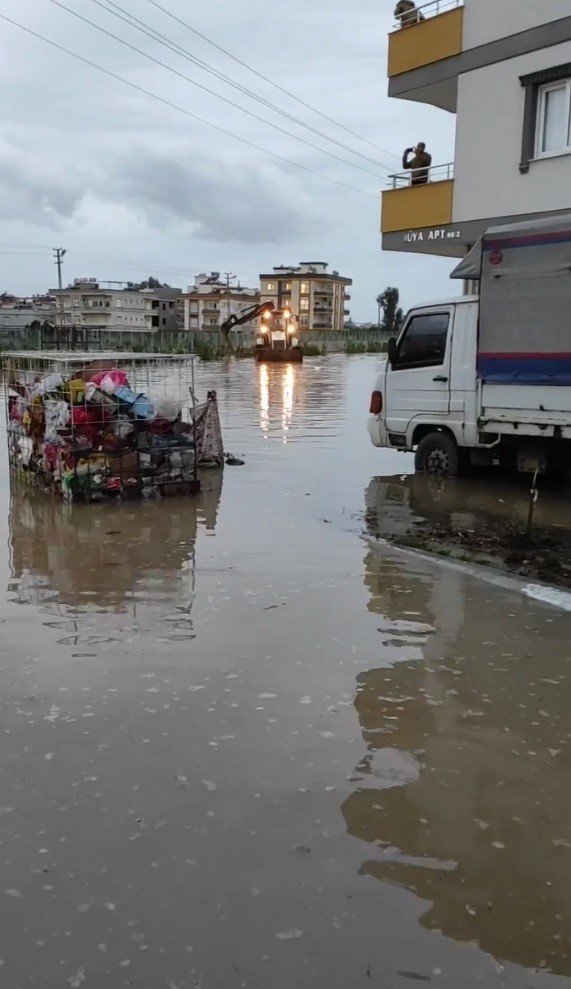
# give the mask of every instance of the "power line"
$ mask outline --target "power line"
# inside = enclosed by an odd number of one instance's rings
[[[288,97],[334,125],[385,154],[399,160],[394,153],[382,148],[373,142],[332,118],[278,84],[271,79],[212,40],[185,21],[179,18],[166,8],[154,0],[147,0],[151,5],[161,11],[173,20],[216,49]]]
[[[30,256],[45,257],[49,255],[42,253],[38,252],[26,251],[20,251],[0,250],[0,255],[25,256]]]
[[[94,255],[84,251],[71,249],[71,257],[84,258],[94,263],[111,266],[119,266],[129,270],[138,269],[148,274],[153,272],[165,275],[174,275],[178,277],[189,276],[189,268],[164,267],[157,263],[150,261],[133,261],[128,259],[106,256]],[[5,243],[0,242],[0,247],[12,247],[18,250],[4,251],[0,250],[0,254],[19,254],[26,256],[30,254],[43,257],[48,256],[47,254],[19,250],[21,248],[32,246],[45,248],[46,252],[53,250],[46,245],[36,245]]]
[[[388,171],[392,168],[377,160],[353,148],[300,119],[229,77],[208,63],[181,47],[178,43],[173,41],[111,0],[104,3],[99,0],[91,0],[94,4],[107,13],[117,18],[163,46],[216,78],[278,114],[326,141],[330,142],[351,154]]]
[[[270,156],[281,162],[306,172],[314,176],[370,198],[377,199],[376,195],[354,187],[342,181],[316,171],[300,163],[296,162],[225,129],[214,123],[136,84],[84,57],[72,51],[5,15],[0,13],[0,18],[22,30],[26,33],[46,43],[60,51],[118,81],[132,89],[160,103],[208,126],[215,130],[252,148]]]
[[[50,251],[51,247],[48,245],[41,245],[26,243],[21,243],[15,244],[12,242],[0,242],[0,247],[5,247],[29,248]]]
[[[332,152],[320,147],[266,119],[256,114],[237,103],[206,87],[151,55],[145,52],[94,22],[73,10],[58,0],[49,0],[55,5],[100,32],[111,38],[130,50],[142,56],[187,82],[236,109],[289,137],[302,143],[315,150],[351,167],[372,175],[377,179],[381,178],[378,174],[365,167],[347,160]]]

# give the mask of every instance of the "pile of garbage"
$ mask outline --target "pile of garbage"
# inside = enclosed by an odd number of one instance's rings
[[[206,404],[183,418],[183,404],[187,414],[190,402],[156,400],[132,388],[127,371],[119,367],[97,368],[93,365],[80,371],[71,369],[68,375],[55,372],[43,376],[8,374],[8,433],[10,466],[20,468],[46,486],[54,489],[67,501],[98,501],[120,497],[147,497],[180,493],[194,493],[198,490],[197,469],[202,458],[214,466],[222,465],[223,449],[215,392],[209,393]]]

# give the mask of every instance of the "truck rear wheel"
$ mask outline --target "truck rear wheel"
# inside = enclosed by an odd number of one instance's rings
[[[440,432],[433,432],[424,437],[419,444],[415,456],[415,469],[428,475],[456,477],[460,474],[460,456],[458,447],[454,439],[446,433]]]

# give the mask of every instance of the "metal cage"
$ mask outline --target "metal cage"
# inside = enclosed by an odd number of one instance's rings
[[[223,466],[223,452],[215,392],[210,392],[204,406],[196,406],[194,355],[181,356],[129,353],[77,353],[16,352],[6,355],[4,364],[9,461],[11,470],[70,501],[102,501],[112,498],[194,493],[199,489],[198,466],[207,458],[213,466]]]

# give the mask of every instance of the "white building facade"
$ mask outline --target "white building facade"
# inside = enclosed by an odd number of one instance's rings
[[[89,333],[96,337],[103,331],[117,333],[183,332],[182,290],[169,288],[153,289],[121,288],[107,287],[96,279],[75,279],[73,286],[66,289],[53,291],[56,301],[56,323],[64,329],[83,330],[89,340]]]
[[[203,274],[195,276],[194,283],[184,295],[184,327],[186,333],[216,334],[220,329],[224,321],[231,315],[239,315],[259,303],[260,295],[258,289],[248,288],[222,281],[216,272],[209,275]],[[244,342],[255,335],[256,321],[249,321],[236,328],[235,335],[240,336]]]
[[[287,306],[298,320],[301,331],[322,331],[341,332],[350,315],[348,307],[350,298],[349,290],[353,280],[342,276],[336,271],[328,272],[329,265],[324,262],[303,262],[296,266],[282,266],[274,267],[272,272],[260,275],[261,302],[272,302],[277,310]]]
[[[54,322],[56,311],[55,299],[51,296],[39,296],[24,298],[8,297],[0,297],[0,330],[8,331],[13,330],[22,330],[30,328],[34,323]]]
[[[487,227],[499,221],[514,222],[568,211],[571,203],[571,0],[463,0],[423,6],[426,20],[405,29],[396,30],[389,38],[389,96],[432,104],[456,115],[455,161],[447,163],[434,162],[427,184],[411,187],[408,174],[393,177],[393,187],[383,194],[382,232],[384,249],[462,256]]]

